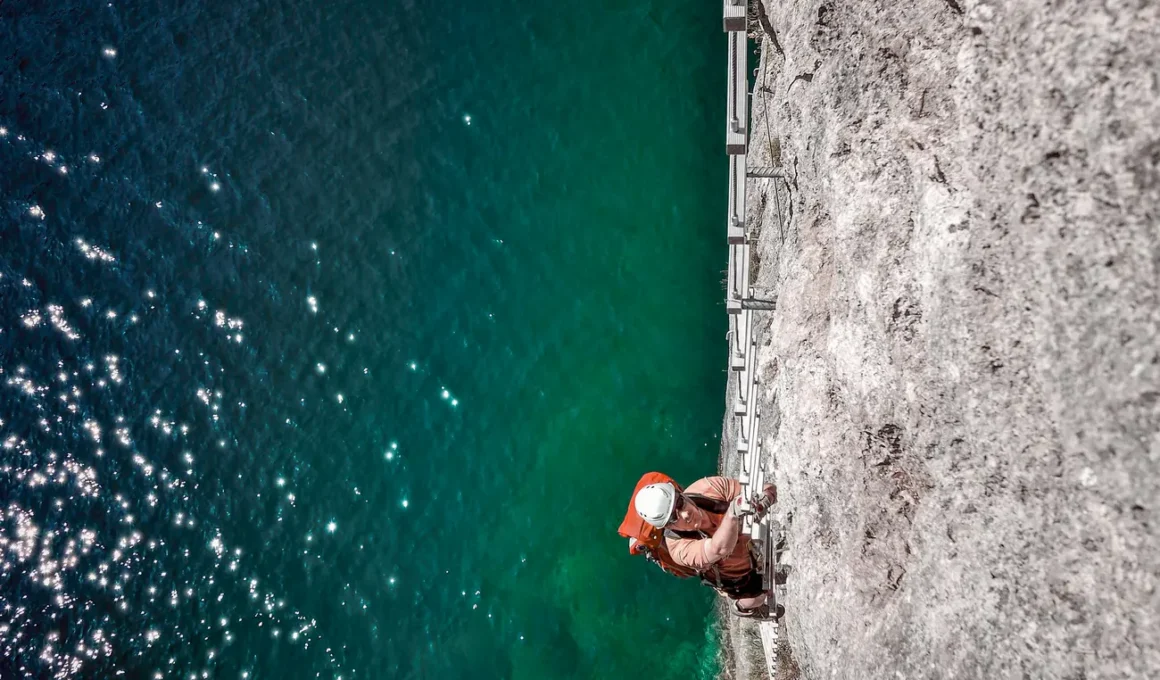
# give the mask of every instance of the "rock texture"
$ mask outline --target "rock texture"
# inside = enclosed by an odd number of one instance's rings
[[[780,514],[789,545],[788,632],[805,678],[1160,678],[1160,218],[1160,3],[1144,0],[1026,2],[807,0],[765,3],[765,21],[778,41],[765,40],[755,86],[750,164],[781,166],[787,180],[751,180],[751,227],[757,231],[757,295],[779,300],[776,312],[758,312],[764,432],[781,497]]]

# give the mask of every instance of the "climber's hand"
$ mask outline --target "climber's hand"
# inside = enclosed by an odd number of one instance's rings
[[[754,513],[752,507],[748,508],[744,506],[742,497],[738,496],[730,505],[730,512],[734,518],[743,518]]]

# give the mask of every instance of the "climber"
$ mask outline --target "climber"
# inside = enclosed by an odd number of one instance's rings
[[[701,581],[732,601],[731,610],[740,617],[769,618],[768,598],[749,536],[741,533],[742,519],[747,512],[763,515],[776,501],[776,487],[767,485],[748,512],[742,510],[741,484],[737,480],[718,476],[703,478],[683,489],[670,478],[660,473],[649,473],[643,477],[634,492],[627,515],[620,528],[620,534],[630,538],[630,553],[645,555],[668,572],[680,577],[696,575]]]

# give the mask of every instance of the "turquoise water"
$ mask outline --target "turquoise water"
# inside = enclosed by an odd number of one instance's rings
[[[10,47],[0,72],[0,243],[0,439],[3,443],[0,592],[12,620],[0,633],[5,677],[139,677],[512,678],[713,677],[710,592],[630,558],[615,530],[637,476],[659,468],[687,481],[715,469],[725,377],[725,317],[721,300],[725,166],[720,141],[723,37],[717,4],[605,2],[574,8],[537,4],[246,3],[124,3],[0,9],[2,44]]]

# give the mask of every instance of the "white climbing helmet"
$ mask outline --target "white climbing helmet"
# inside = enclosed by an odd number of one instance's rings
[[[676,499],[676,489],[670,482],[646,485],[637,494],[634,501],[635,509],[642,519],[657,528],[663,528],[670,520]]]

